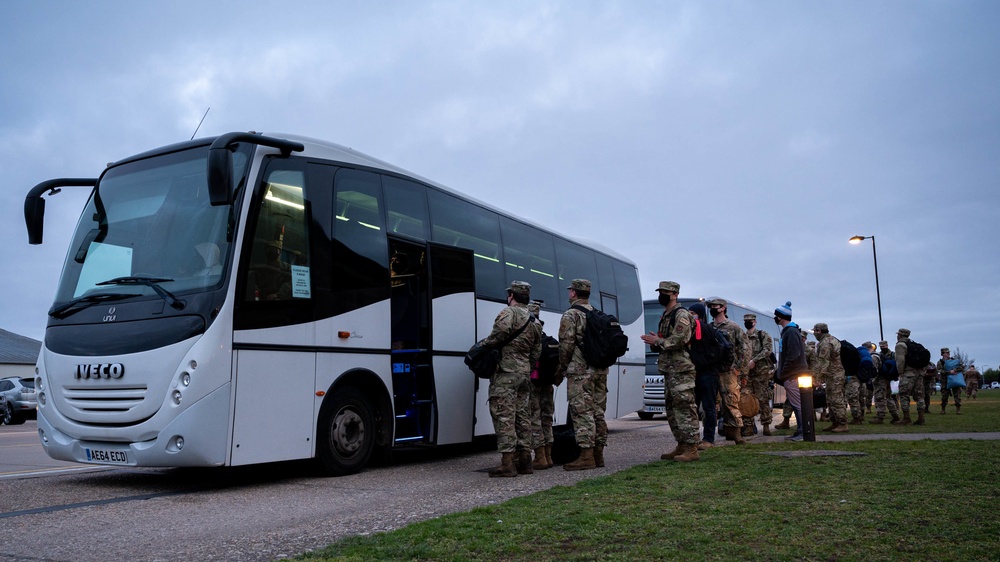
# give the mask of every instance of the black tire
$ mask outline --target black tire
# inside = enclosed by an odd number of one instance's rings
[[[637,413],[639,418],[642,420],[649,420],[653,419],[654,415],[655,414],[651,412],[639,411]]]
[[[347,387],[335,391],[324,403],[320,413],[318,424],[318,458],[325,472],[334,476],[338,476],[356,473],[362,470],[371,457],[375,444],[377,432],[373,405],[370,399],[357,388]]]
[[[6,424],[7,425],[12,425],[12,421],[13,415],[10,409],[9,404],[5,402],[0,408],[0,425]]]
[[[6,406],[5,412],[3,416],[3,421],[8,425],[20,425],[25,423],[26,419],[26,415],[17,413],[13,411],[11,404],[8,402]]]

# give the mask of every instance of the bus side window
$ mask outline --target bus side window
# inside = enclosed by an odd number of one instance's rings
[[[311,288],[309,277],[309,247],[307,223],[308,205],[304,191],[304,174],[301,170],[269,170],[263,189],[263,199],[260,205],[252,245],[246,298],[250,300],[276,301],[311,298]]]

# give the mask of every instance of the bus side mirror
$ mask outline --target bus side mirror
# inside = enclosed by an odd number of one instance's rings
[[[59,193],[61,187],[94,187],[97,183],[97,178],[61,178],[46,181],[38,184],[31,189],[25,199],[24,210],[25,222],[28,234],[28,242],[32,245],[42,244],[45,205],[45,201],[41,196],[46,193],[50,196]]]
[[[24,212],[25,219],[28,235],[28,243],[32,245],[42,244],[45,204],[45,200],[40,196],[29,197],[25,199]]]
[[[228,146],[217,147],[213,145],[209,150],[208,159],[208,187],[211,206],[223,206],[232,204],[233,199],[231,190],[232,180],[232,154]]]

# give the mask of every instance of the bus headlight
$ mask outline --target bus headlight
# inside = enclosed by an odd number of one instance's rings
[[[182,393],[178,390],[174,390],[172,393],[172,397],[174,402],[176,405],[180,405],[182,398]]]
[[[191,377],[189,373],[185,372],[181,375],[181,384],[185,387],[189,386],[190,385]]]

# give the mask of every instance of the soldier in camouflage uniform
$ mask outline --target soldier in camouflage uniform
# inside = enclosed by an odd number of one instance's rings
[[[553,381],[547,380],[539,371],[540,362],[536,364],[531,374],[530,399],[529,405],[531,422],[532,446],[535,452],[535,458],[531,465],[534,470],[544,470],[552,467],[551,448],[554,441],[554,435],[552,430],[554,415],[554,392]],[[541,301],[532,301],[528,306],[529,311],[538,321],[543,330],[542,334],[543,346],[545,345],[544,323],[540,318]]]
[[[818,323],[814,326],[813,333],[818,340],[817,349],[817,367],[816,372],[820,373],[825,384],[827,404],[832,425],[823,430],[838,433],[844,433],[849,431],[847,424],[847,407],[845,395],[846,375],[840,357],[840,351],[841,345],[838,339],[829,334],[828,326],[824,323]]]
[[[772,422],[772,408],[773,391],[770,384],[773,376],[773,365],[771,359],[774,347],[772,337],[766,331],[756,329],[756,315],[752,313],[744,314],[744,325],[747,330],[746,335],[751,347],[751,357],[748,367],[750,391],[757,398],[759,405],[759,413],[763,435],[771,436],[770,426]],[[744,419],[744,425],[754,423],[751,417],[748,421]]]
[[[527,309],[530,292],[530,283],[513,281],[507,291],[507,306],[498,314],[490,334],[481,342],[484,347],[498,347],[520,329],[518,335],[503,346],[497,371],[490,380],[489,395],[490,410],[497,438],[498,450],[501,454],[501,465],[489,471],[489,477],[508,477],[532,473],[531,452],[531,426],[529,406],[530,384],[530,374],[540,355],[541,349],[541,328]]]
[[[964,372],[966,384],[966,398],[976,399],[979,386],[980,375],[974,364],[970,364],[968,368]]]
[[[661,455],[661,459],[686,462],[699,460],[699,422],[695,398],[696,370],[687,349],[692,333],[693,320],[690,313],[677,302],[680,287],[677,282],[663,281],[658,284],[659,302],[665,307],[659,322],[657,333],[644,334],[641,339],[658,353],[657,370],[664,378],[665,400],[668,422],[677,444],[673,451]]]
[[[946,365],[947,361],[952,361],[949,348],[942,348],[941,353],[942,357],[936,362],[937,370],[940,375],[941,390],[942,394],[941,401],[941,414],[945,414],[949,396],[953,396],[956,410],[956,414],[961,414],[961,402],[962,388],[947,389],[947,383],[948,375],[962,373],[964,369],[963,365],[959,362],[956,368],[949,369]]]
[[[581,449],[580,457],[564,466],[565,470],[586,470],[604,466],[603,452],[607,442],[607,425],[604,418],[607,398],[607,380],[608,368],[600,368],[589,365],[583,357],[581,347],[586,326],[586,313],[572,307],[581,306],[589,310],[593,309],[589,302],[591,283],[585,279],[574,279],[568,288],[570,307],[562,316],[559,331],[560,363],[555,379],[558,385],[565,375],[567,382],[567,397],[570,417],[573,425],[576,441]]]
[[[894,354],[888,350],[887,342],[882,341],[882,352],[876,353],[876,346],[870,342],[865,343],[872,352],[872,357],[875,368],[877,374],[873,381],[873,396],[875,404],[875,419],[868,422],[872,424],[883,424],[887,411],[893,420],[889,423],[896,424],[900,423],[900,418],[898,412],[898,401],[891,391],[891,380],[882,376],[881,371],[882,363],[886,360],[894,359]]]
[[[712,326],[726,335],[732,346],[735,358],[735,362],[732,369],[727,372],[720,373],[720,393],[723,399],[723,407],[724,433],[727,440],[733,440],[737,444],[744,444],[745,440],[742,434],[742,415],[739,408],[739,402],[741,390],[740,384],[741,378],[745,372],[750,358],[750,346],[745,334],[739,326],[726,317],[727,305],[726,300],[719,298],[714,298],[707,301],[713,320]]]
[[[918,419],[915,423],[922,426],[925,422],[924,413],[924,402],[922,382],[923,374],[923,369],[918,369],[907,365],[907,353],[910,333],[910,329],[902,328],[897,331],[897,342],[895,346],[895,353],[897,368],[899,375],[899,396],[900,408],[903,413],[903,425],[911,424],[910,411],[909,413],[911,396],[916,403],[918,414]]]

